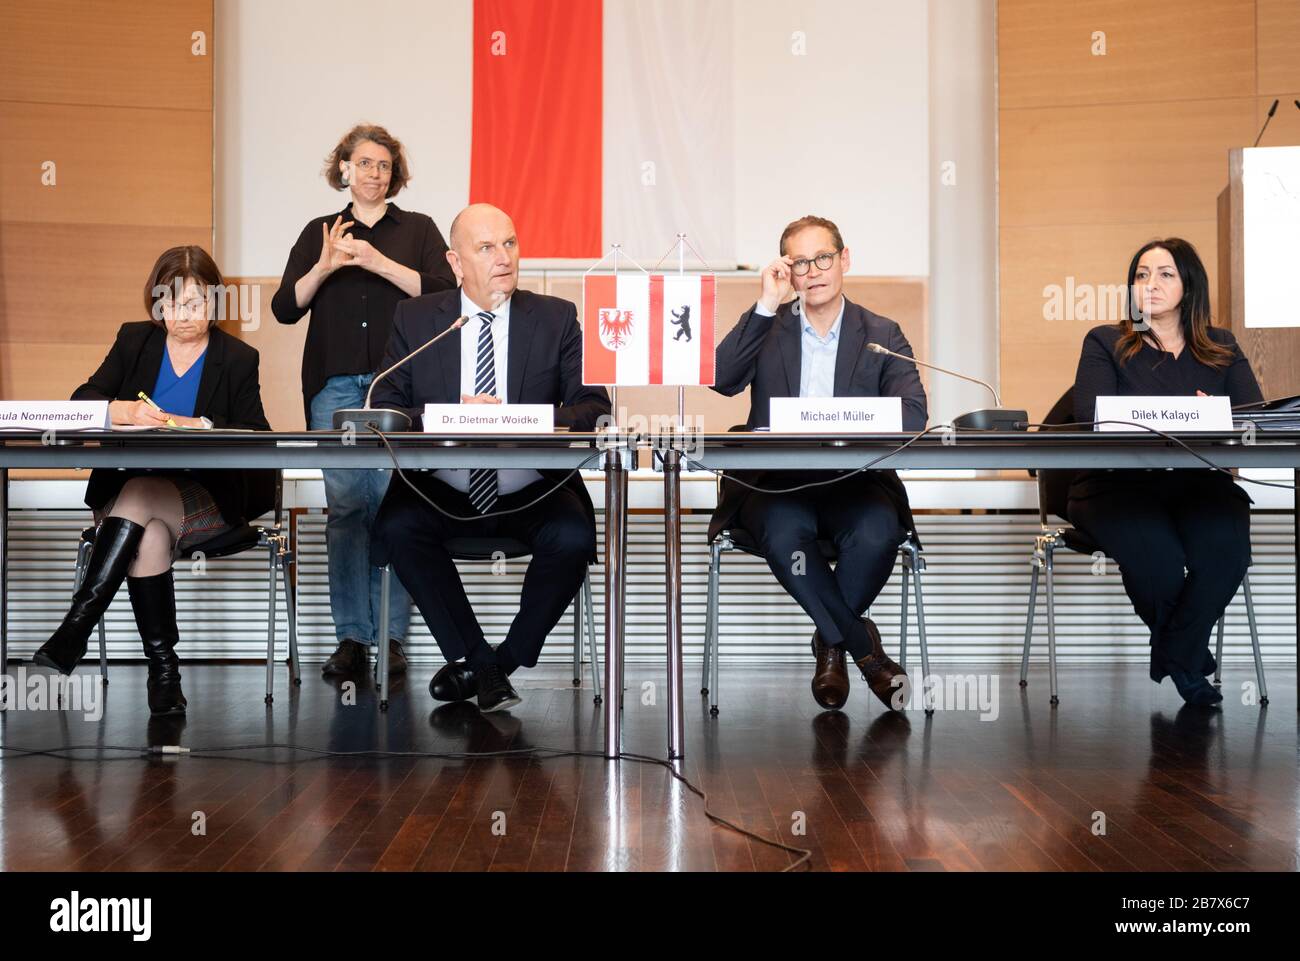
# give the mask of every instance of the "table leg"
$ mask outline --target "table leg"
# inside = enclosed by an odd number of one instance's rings
[[[684,711],[683,686],[681,507],[680,449],[663,450],[665,533],[666,607],[667,635],[668,759],[673,760],[684,758]]]
[[[624,448],[613,446],[605,452],[605,589],[606,593],[605,646],[605,686],[603,707],[605,712],[604,752],[606,759],[618,758],[622,748],[621,727],[625,595],[624,558],[624,528],[628,475]]]

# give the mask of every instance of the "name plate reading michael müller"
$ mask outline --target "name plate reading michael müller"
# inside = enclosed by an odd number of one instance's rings
[[[902,431],[901,397],[773,397],[770,401],[770,431],[776,433],[885,433]]]
[[[1233,428],[1230,398],[1223,396],[1100,396],[1096,397],[1095,416],[1096,421],[1117,421],[1126,423],[1099,423],[1095,428],[1100,431],[1143,431],[1140,425],[1166,432],[1189,432],[1202,431],[1231,432]]]
[[[16,400],[12,401],[0,401],[0,430],[19,430],[30,431],[104,429],[109,427],[108,401],[28,401]]]
[[[426,404],[422,425],[425,432],[441,434],[450,433],[552,433],[554,429],[554,406],[545,404]]]

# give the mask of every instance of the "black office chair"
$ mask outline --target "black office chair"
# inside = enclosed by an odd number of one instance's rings
[[[259,547],[266,547],[268,554],[268,612],[265,704],[273,703],[273,674],[275,654],[276,581],[278,572],[283,581],[288,614],[289,656],[292,684],[301,685],[296,629],[296,604],[288,567],[296,561],[289,547],[288,534],[282,523],[283,481],[281,472],[276,471],[274,522],[268,526],[246,524],[218,535],[189,549],[190,556],[201,554],[207,560],[231,556]],[[82,531],[77,554],[74,591],[81,583],[97,530],[92,527]],[[103,685],[108,685],[105,625],[102,617],[98,624],[100,671]]]
[[[719,617],[721,558],[725,552],[736,551],[762,558],[762,553],[754,537],[734,524],[730,529],[722,531],[710,544],[709,580],[706,607],[706,629],[704,646],[701,695],[710,695],[710,715],[715,717],[719,714],[718,699],[719,677]],[[913,582],[917,616],[917,621],[923,676],[930,676],[921,575],[927,567],[914,531],[908,531],[898,549],[903,568],[900,601],[899,665],[905,669],[907,658],[908,598],[909,577]],[[838,560],[838,553],[833,541],[818,540],[818,545],[823,557],[832,564]],[[744,424],[731,427],[729,432],[748,430]],[[720,497],[722,479],[718,477],[718,491]],[[926,708],[925,714],[933,715],[933,708]]]
[[[1054,553],[1060,547],[1091,556],[1101,553],[1101,548],[1084,533],[1068,524],[1048,524],[1049,518],[1066,519],[1069,487],[1078,470],[1055,469],[1036,471],[1039,510],[1040,532],[1036,537],[1031,559],[1032,574],[1019,686],[1026,686],[1040,572],[1045,572],[1048,636],[1050,704],[1059,705],[1055,632]],[[1242,582],[1250,631],[1261,704],[1268,704],[1268,697],[1248,572]],[[1057,402],[1043,420],[1046,427],[1039,429],[1066,428],[1075,423],[1073,413],[1073,386]],[[1220,684],[1225,617],[1219,619],[1217,629],[1215,686]]]
[[[581,687],[582,641],[584,614],[595,704],[602,704],[603,698],[597,656],[596,635],[589,568],[581,587],[573,600],[574,619],[573,664],[572,686]],[[454,538],[446,541],[445,545],[455,560],[472,561],[495,561],[501,559],[515,559],[531,555],[531,548],[518,540],[503,538]],[[387,710],[389,681],[388,644],[380,643],[376,667],[376,678],[381,710]],[[389,600],[391,588],[391,565],[383,567],[381,583],[381,612],[379,638],[387,637]]]

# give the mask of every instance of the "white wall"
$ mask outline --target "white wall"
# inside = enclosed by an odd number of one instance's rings
[[[430,214],[445,231],[467,198],[469,171],[472,1],[464,0],[218,0],[215,6],[216,252],[221,269],[233,276],[279,276],[293,242],[309,218],[342,209],[349,197],[329,188],[320,174],[324,158],[352,125],[365,119],[385,125],[407,148],[415,179],[395,200],[401,206]]]
[[[932,362],[997,384],[998,342],[996,266],[996,181],[995,0],[929,0],[930,246],[930,358]],[[965,411],[992,406],[992,398],[984,388],[936,373],[929,379],[931,424],[942,423]],[[945,163],[952,162],[956,183],[944,183]]]
[[[396,202],[431,214],[444,229],[468,197],[472,0],[218,0],[216,8],[216,219],[218,263],[236,276],[279,275],[292,241],[310,217],[342,208],[347,198],[328,189],[319,173],[323,158],[347,127],[363,118],[384,124],[407,145],[416,179]],[[927,3],[886,0],[813,0],[794,7],[780,0],[733,0],[734,138],[730,185],[717,196],[717,214],[734,220],[734,251],[702,251],[713,260],[761,265],[773,256],[780,229],[791,219],[813,211],[838,220],[852,249],[854,274],[925,276],[929,269]],[[793,32],[803,31],[807,54],[791,52]]]
[[[793,4],[783,0],[738,0],[735,6],[736,57],[735,175],[737,260],[759,267],[774,258],[781,228],[790,221],[811,212],[835,220],[852,255],[853,274],[923,276],[929,272],[927,6],[924,0],[822,0]],[[796,30],[806,41],[806,55],[792,53]]]

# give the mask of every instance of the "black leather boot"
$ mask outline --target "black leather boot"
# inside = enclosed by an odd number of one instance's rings
[[[80,585],[73,596],[71,609],[50,639],[37,650],[32,659],[35,665],[57,670],[70,675],[86,652],[89,636],[120,587],[135,556],[144,533],[144,527],[124,518],[108,517],[100,524]]]
[[[127,584],[148,667],[148,705],[154,717],[185,714],[187,703],[182,691],[179,662],[174,649],[179,639],[176,615],[173,573],[169,570],[161,574],[149,577],[127,577]]]

